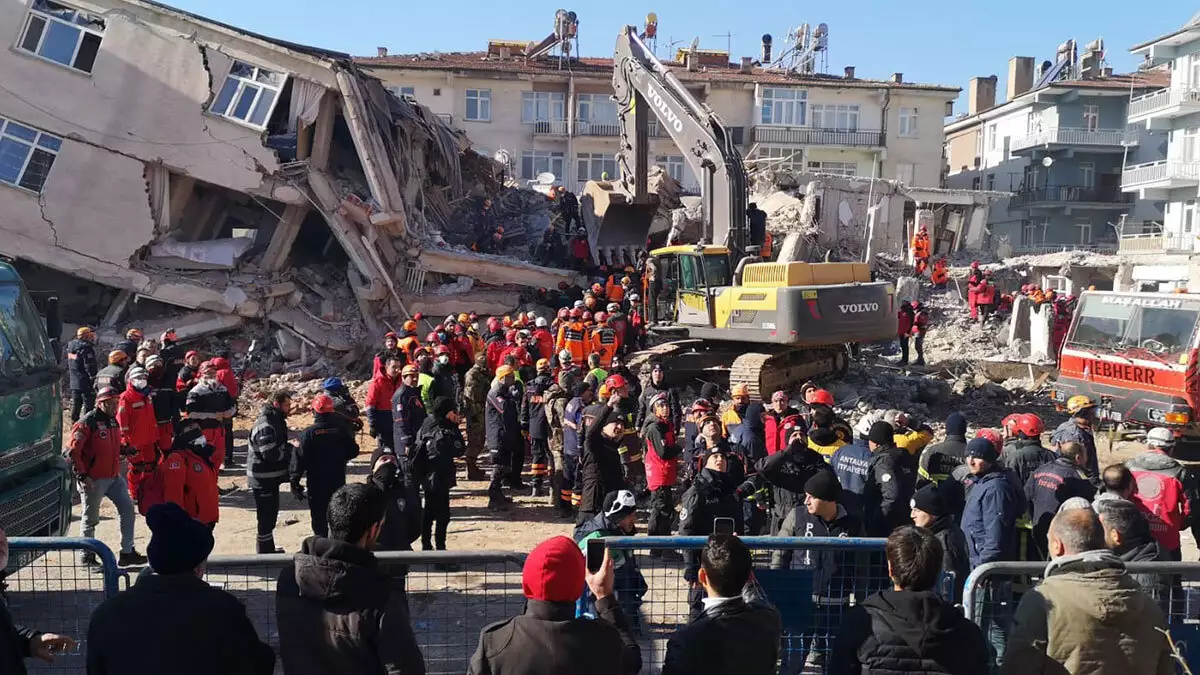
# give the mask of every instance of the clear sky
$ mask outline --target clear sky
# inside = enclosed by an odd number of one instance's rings
[[[1137,66],[1127,48],[1179,28],[1200,9],[1197,0],[999,0],[844,0],[828,3],[715,0],[613,0],[576,5],[557,1],[427,0],[166,0],[167,4],[266,35],[360,55],[375,55],[377,47],[387,47],[391,53],[483,50],[488,39],[540,40],[552,31],[555,9],[564,8],[578,12],[581,53],[586,56],[608,56],[621,24],[641,25],[648,10],[659,16],[659,56],[674,53],[673,42],[685,47],[698,35],[702,48],[723,49],[732,41],[733,59],[759,53],[762,33],[773,34],[776,53],[784,46],[789,28],[805,22],[829,24],[829,73],[841,73],[845,65],[856,65],[858,77],[885,78],[898,71],[909,81],[966,87],[971,76],[997,74],[1002,98],[1008,58],[1017,54],[1051,61],[1057,44],[1074,37],[1080,46],[1096,38],[1104,38],[1109,64],[1121,73]],[[956,104],[956,111],[965,110],[965,94]]]

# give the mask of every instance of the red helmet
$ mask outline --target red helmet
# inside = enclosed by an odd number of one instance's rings
[[[437,331],[431,332],[426,336],[425,342],[431,344],[439,342]]]
[[[1016,432],[1017,423],[1022,415],[1018,413],[1007,415],[1001,422],[1001,428],[1009,434],[1013,436]]]
[[[455,324],[454,331],[455,335],[462,335],[466,333],[466,328],[461,324]]]
[[[583,311],[581,317],[584,322],[590,322],[593,318],[591,312],[587,311]]]
[[[1015,430],[1027,438],[1038,438],[1044,432],[1045,428],[1044,423],[1039,416],[1033,413],[1028,413],[1020,415],[1015,425]]]
[[[334,410],[334,404],[332,399],[329,395],[321,393],[312,399],[311,406],[314,413],[332,413]]]
[[[712,410],[712,403],[706,399],[700,398],[694,402],[690,409],[690,413],[705,412]]]
[[[492,332],[499,330],[501,324],[499,319],[493,316],[487,320],[487,329]]]
[[[562,319],[568,319],[570,312],[570,310],[566,308],[560,308],[557,313],[557,318],[561,320]]]
[[[505,340],[510,343],[515,342],[518,332],[514,329],[510,329],[505,332]]]
[[[806,398],[806,402],[810,404],[820,404],[832,407],[835,403],[834,398],[829,391],[822,389],[814,389],[809,392]]]
[[[608,317],[605,312],[597,312],[594,316],[594,320],[598,323],[604,323]]]
[[[991,442],[998,452],[1001,451],[1003,442],[1000,433],[994,429],[986,428],[984,429],[980,429],[976,434],[976,438],[985,438]]]
[[[604,383],[605,385],[610,391],[627,386],[627,382],[625,378],[618,374],[608,376]]]
[[[513,323],[512,317],[506,315],[503,319],[502,323],[505,328],[511,327]]]
[[[439,344],[434,350],[434,355],[437,356],[446,355],[450,355],[450,350],[448,346],[443,344]]]
[[[584,312],[581,308],[573,308],[569,314],[570,318],[574,319],[578,319],[582,317]]]
[[[801,423],[801,419],[800,415],[790,415],[782,420],[782,427],[789,437],[793,432],[798,430],[802,432],[803,428]]]

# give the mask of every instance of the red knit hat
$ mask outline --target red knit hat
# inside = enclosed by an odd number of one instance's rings
[[[523,593],[529,599],[553,602],[575,602],[581,596],[584,586],[586,572],[584,558],[578,546],[572,539],[565,536],[557,536],[543,542],[531,551],[525,562],[522,575]]]

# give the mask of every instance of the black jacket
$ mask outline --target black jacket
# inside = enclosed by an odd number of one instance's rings
[[[288,430],[285,417],[281,411],[270,404],[265,404],[249,433],[246,469],[249,488],[277,488],[280,484],[289,480],[289,470],[293,452],[288,440]]]
[[[661,673],[665,675],[774,675],[780,649],[781,618],[777,610],[758,596],[757,591],[752,589],[750,595],[731,599],[703,611],[698,617],[676,631],[669,641]]]
[[[325,391],[333,400],[335,412],[339,421],[348,426],[352,433],[356,434],[363,429],[364,424],[361,418],[361,410],[348,388],[343,385],[339,388]]]
[[[485,419],[486,431],[486,447],[490,450],[512,450],[518,447],[522,442],[520,419],[520,399],[516,394],[516,388],[497,380],[487,394]]]
[[[106,387],[111,387],[120,392],[125,391],[125,376],[126,368],[119,365],[108,365],[99,370],[94,379],[94,388],[97,393],[102,389]]]
[[[767,481],[772,487],[773,514],[777,524],[782,522],[791,511],[803,503],[805,495],[803,486],[813,475],[822,470],[831,470],[824,457],[801,441],[797,441],[788,445],[786,449],[759,460],[755,465],[758,475]]]
[[[128,363],[133,363],[135,360],[136,354],[140,344],[141,343],[128,338],[115,343],[113,350],[118,350],[124,352],[128,358]]]
[[[371,474],[369,481],[384,493],[386,504],[386,517],[377,540],[377,551],[411,551],[413,542],[420,538],[422,525],[422,507],[417,483],[408,464],[408,459],[402,456],[397,458],[397,464],[382,464],[380,469]]]
[[[418,388],[403,384],[395,392],[392,399],[393,447],[397,454],[409,454],[416,441],[416,435],[422,424],[427,414]]]
[[[88,340],[74,339],[67,344],[66,350],[70,387],[72,391],[85,391],[94,389],[94,380],[98,371],[97,359],[94,344]]]
[[[527,428],[531,439],[548,440],[550,436],[550,429],[546,415],[545,396],[553,383],[552,379],[547,375],[541,375],[534,378],[525,389],[521,412],[522,425]]]
[[[25,667],[24,659],[29,657],[30,640],[39,633],[15,624],[4,598],[0,595],[0,672],[15,675],[23,675],[27,672]]]
[[[175,342],[171,342],[167,341],[162,344],[159,351],[159,355],[164,364],[164,378],[174,387],[180,371],[184,364],[185,351],[182,346]]]
[[[169,673],[181,675],[210,675],[214,673],[269,675],[274,671],[275,655],[271,647],[261,642],[243,604],[234,596],[191,574],[160,575],[149,573],[140,576],[132,587],[107,600],[91,614],[87,636],[87,671],[89,675],[149,675],[153,673]]]
[[[917,463],[915,458],[905,450],[892,446],[876,448],[872,456],[863,493],[863,517],[868,537],[886,537],[898,526],[911,524],[910,512],[917,474]]]
[[[949,478],[953,470],[964,463],[967,441],[965,435],[952,435],[948,434],[942,442],[927,446],[921,453],[919,459],[919,486],[932,482],[937,483]]]
[[[293,453],[289,471],[291,484],[296,484],[307,474],[307,484],[310,493],[331,495],[345,483],[347,463],[359,454],[359,448],[354,438],[336,418],[334,413],[319,413],[314,416],[315,424],[302,433],[298,446]]]
[[[613,410],[607,405],[602,405],[597,413],[597,419],[586,426],[583,453],[580,458],[581,484],[582,485],[580,511],[594,514],[600,511],[605,495],[611,491],[625,487],[624,473],[619,450],[622,439],[608,439],[603,434],[603,422]]]
[[[1023,485],[1026,501],[1035,532],[1044,537],[1049,528],[1050,522],[1057,513],[1060,506],[1068,499],[1075,497],[1082,497],[1090,503],[1096,494],[1096,488],[1087,477],[1086,469],[1063,457],[1059,457],[1038,468]]]
[[[854,589],[855,571],[863,561],[855,552],[811,549],[793,551],[788,548],[772,552],[771,569],[810,569],[814,571],[813,594],[843,598]],[[816,515],[811,514],[802,506],[793,509],[781,524],[778,535],[782,537],[862,537],[864,528],[858,517],[848,512],[844,506],[839,505],[834,520],[828,522]]]
[[[529,599],[522,615],[489,625],[482,630],[478,646],[471,660],[467,675],[633,675],[641,670],[642,662],[640,649],[625,617],[613,596],[596,601],[598,619],[576,618],[574,603],[558,603]]]
[[[970,560],[965,536],[959,526],[956,518],[952,516],[943,516],[934,521],[929,527],[931,531],[943,546],[943,573],[953,573],[953,581],[951,585],[953,596],[945,598],[955,604],[961,603],[963,586],[970,571]]]
[[[1001,466],[1010,470],[1015,474],[1016,484],[1023,489],[1035,471],[1044,465],[1055,460],[1057,456],[1052,452],[1041,445],[1040,441],[1036,439],[1023,439],[1017,438],[1006,443],[1003,447],[999,462]]]
[[[334,673],[363,673],[395,675],[424,675],[424,661],[413,631],[406,598],[400,581],[381,572],[373,553],[344,542],[320,537],[310,537],[303,542],[300,553],[280,572],[276,594],[276,615],[283,666],[287,675],[328,675]]]
[[[954,607],[931,591],[920,592],[884,590],[867,598],[862,605],[848,611],[838,632],[829,673],[836,675],[944,674],[951,675],[978,675],[989,671],[989,646],[979,628]]]
[[[452,365],[438,363],[433,366],[431,374],[433,379],[429,387],[428,398],[431,405],[439,398],[444,397],[456,400],[457,388],[455,377],[456,373]]]
[[[670,419],[675,429],[682,429],[683,420],[682,407],[677,389],[661,386],[657,386],[650,382],[643,390],[638,400],[636,421],[635,422],[636,428],[642,428],[645,421],[650,418],[652,413],[649,409],[649,402],[661,393],[666,393],[670,412]]]
[[[707,536],[713,534],[715,518],[733,518],[735,533],[744,533],[742,505],[733,492],[739,486],[728,473],[721,473],[705,468],[695,479],[692,485],[681,498],[679,536]],[[686,552],[687,564],[685,570],[685,580],[696,581],[700,565],[700,550],[694,549]]]
[[[412,471],[417,483],[427,491],[447,492],[456,485],[456,472],[454,459],[465,455],[465,442],[457,425],[444,418],[440,418],[430,415],[424,421],[418,433],[412,461]]]

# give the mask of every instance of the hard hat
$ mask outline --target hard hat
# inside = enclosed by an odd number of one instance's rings
[[[560,365],[570,364],[572,361],[572,354],[568,349],[564,349],[559,352],[558,356],[559,356]]]
[[[424,342],[431,344],[436,343],[440,341],[438,335],[437,331],[430,331],[427,335]]]
[[[538,328],[544,328],[548,327],[548,321],[543,317],[537,317],[535,321],[535,326]]]
[[[100,389],[96,397],[96,402],[118,398],[119,398],[120,394],[114,387],[107,386]]]
[[[640,296],[637,294],[630,294],[629,299],[632,303],[636,303],[640,300]]]
[[[596,297],[589,295],[584,300],[584,307],[588,309],[593,309],[596,305]]]
[[[591,288],[594,293],[598,294],[602,293],[604,289],[602,285],[598,283],[594,283]]]
[[[501,327],[501,323],[498,318],[494,317],[489,317],[486,323],[489,332],[493,332],[497,331]]]
[[[832,407],[835,402],[834,398],[830,392],[824,389],[817,389],[810,391],[807,397],[807,402],[810,404],[819,404]]]
[[[537,360],[535,367],[538,372],[549,371],[550,369],[550,360],[543,358]]]
[[[590,322],[593,318],[591,312],[587,311],[583,311],[581,315],[581,319],[585,322]]]
[[[477,317],[479,316],[477,312],[472,311],[468,314],[468,318],[470,321],[474,321],[479,318]]]
[[[610,390],[618,389],[627,386],[627,380],[621,375],[615,374],[607,377],[604,383]]]
[[[126,334],[126,338],[133,340],[140,340],[143,338],[143,334],[141,330],[134,328],[130,328]]]
[[[87,326],[80,326],[76,332],[76,337],[80,338],[94,333],[94,331],[91,327]]]
[[[608,318],[605,312],[597,312],[594,316],[595,321],[598,323],[604,323]]]
[[[570,310],[564,307],[558,310],[557,315],[557,319],[565,319],[569,317]]]
[[[506,328],[512,327],[513,322],[512,317],[505,315],[502,320],[502,325]]]
[[[408,320],[404,322],[402,327],[404,331],[413,332],[417,331],[417,325],[416,321],[412,320]]]
[[[582,310],[585,306],[584,300],[576,300],[573,304],[573,309],[578,309]]]
[[[165,364],[163,360],[158,354],[153,354],[148,356],[145,362],[145,366],[147,370],[151,368],[157,367],[161,367]]]
[[[114,350],[109,352],[108,357],[108,364],[117,364],[127,359],[128,355],[122,350]]]
[[[578,319],[583,316],[584,310],[580,308],[576,307],[576,308],[572,309],[569,314],[570,318],[574,319]]]
[[[518,334],[515,329],[508,329],[504,335],[506,342],[515,342]]]
[[[177,338],[177,334],[175,329],[171,328],[162,333],[160,336],[160,342],[175,341]]]
[[[623,284],[631,284],[632,280],[628,276],[624,276],[621,280],[622,285]]]
[[[1044,432],[1045,428],[1044,423],[1038,415],[1031,413],[1027,413],[1019,416],[1016,421],[1014,427],[1016,432],[1022,434],[1027,438],[1038,438]]]
[[[448,346],[444,345],[438,345],[434,350],[434,354],[437,356],[446,355],[450,355],[450,350]]]
[[[334,404],[332,398],[326,394],[321,393],[312,399],[311,406],[314,413],[331,413],[334,409]]]
[[[892,425],[894,429],[899,429],[908,425],[908,416],[902,411],[895,409],[889,409],[884,413],[883,420]]]
[[[524,339],[528,339],[532,336],[531,332],[527,329],[521,328],[517,333],[519,339],[523,338]]]
[[[1015,434],[1017,424],[1021,416],[1021,414],[1014,413],[1007,416],[1001,421],[1001,428],[1010,434]]]
[[[609,313],[619,312],[621,306],[617,303],[613,302],[608,304],[606,308]]]
[[[193,357],[200,357],[200,352],[196,350],[189,350],[185,355],[185,359],[189,359]]]
[[[422,312],[417,312],[412,316],[413,320],[418,321],[422,320],[424,318]]]
[[[419,368],[415,365],[410,364],[403,367],[402,372],[402,376],[406,377],[410,375],[419,375]]]
[[[393,331],[389,331],[383,336],[384,340],[391,339],[398,339],[398,335]]]
[[[330,377],[323,381],[322,386],[323,389],[328,391],[340,389],[344,386],[343,381],[337,377]]]
[[[496,371],[496,378],[499,379],[503,378],[509,375],[513,375],[515,371],[514,371],[513,367],[505,364],[498,367]]]
[[[1001,435],[994,429],[987,428],[981,429],[976,433],[976,438],[983,438],[988,440],[991,442],[998,452],[1002,450],[1003,441]]]
[[[731,390],[731,395],[734,397],[749,397],[750,393],[748,385],[744,383],[740,383],[733,386]]]
[[[860,436],[865,437],[869,435],[871,427],[877,422],[881,420],[882,416],[877,412],[872,412],[862,416],[857,422],[854,427],[855,433]]]
[[[1085,409],[1092,407],[1095,405],[1089,397],[1085,395],[1072,396],[1067,402],[1066,407],[1067,413],[1074,415]]]
[[[1156,427],[1149,430],[1146,437],[1146,444],[1151,447],[1172,447],[1175,443],[1175,438],[1174,434],[1170,429],[1163,427]]]

